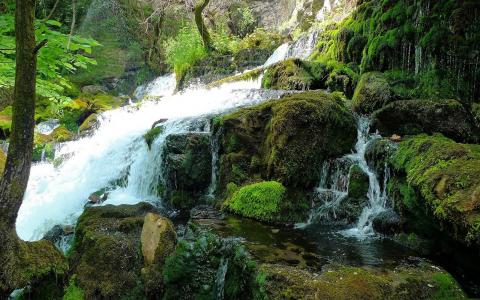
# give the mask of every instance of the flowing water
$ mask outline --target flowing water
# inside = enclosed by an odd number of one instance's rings
[[[198,123],[205,124],[209,116],[227,111],[239,107],[256,104],[264,100],[278,97],[279,93],[259,90],[261,79],[226,84],[215,89],[190,89],[180,94],[173,94],[172,84],[176,79],[172,76],[167,76],[156,80],[154,84],[147,86],[143,92],[148,97],[150,90],[154,96],[163,95],[159,101],[144,101],[141,105],[135,104],[105,113],[100,116],[100,124],[98,130],[91,136],[63,144],[57,149],[55,163],[43,162],[33,166],[25,198],[19,212],[17,223],[17,232],[23,240],[38,240],[52,227],[57,224],[73,224],[83,210],[89,196],[93,193],[107,189],[109,194],[106,204],[131,204],[143,201],[159,203],[155,188],[161,168],[161,145],[167,134],[203,130]],[[155,141],[150,152],[142,137],[150,128],[155,121],[165,118],[169,120],[164,124],[165,130]]]
[[[386,188],[387,183],[389,179],[389,172],[387,166],[384,178],[379,178],[375,171],[371,169],[367,162],[365,155],[368,144],[379,137],[377,134],[370,134],[370,122],[369,117],[357,116],[357,140],[354,153],[332,161],[327,161],[323,164],[320,183],[316,190],[316,198],[319,204],[315,204],[310,216],[306,224],[297,224],[297,227],[302,228],[312,224],[321,223],[339,223],[336,221],[342,221],[338,214],[342,212],[342,203],[347,200],[349,180],[349,171],[351,166],[355,164],[359,166],[364,173],[368,175],[369,183],[369,187],[367,195],[368,203],[363,209],[355,226],[347,230],[343,230],[342,234],[349,236],[353,236],[361,239],[374,234],[372,224],[374,217],[385,210],[388,204],[388,198]]]

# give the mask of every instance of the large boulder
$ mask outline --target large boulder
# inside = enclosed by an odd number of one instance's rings
[[[355,144],[356,134],[355,119],[346,107],[342,100],[322,91],[295,94],[287,96],[279,100],[272,100],[256,106],[239,110],[231,114],[220,117],[214,119],[214,133],[219,139],[219,157],[220,163],[219,178],[220,190],[225,191],[227,184],[232,182],[238,185],[261,180],[276,180],[287,187],[312,188],[319,182],[322,163],[327,159],[338,157],[350,152]]]
[[[198,204],[200,199],[207,191],[211,181],[212,163],[212,154],[210,140],[210,135],[206,133],[187,133],[183,134],[174,134],[167,136],[163,151],[163,165],[164,193],[167,200],[168,198],[173,206],[181,208],[190,208]]]
[[[392,159],[393,166],[397,175],[391,186],[399,192],[395,203],[400,212],[409,218],[412,229],[423,234],[430,233],[434,230],[443,232],[443,236],[466,246],[480,247],[480,221],[478,217],[480,213],[480,147],[476,145],[460,144],[439,135],[432,136],[420,135],[403,140]],[[403,181],[401,175],[406,175]]]
[[[77,222],[75,241],[69,257],[70,262],[71,274],[75,274],[78,286],[84,291],[86,299],[102,298],[115,299],[126,297],[137,298],[144,293],[142,284],[141,270],[144,264],[141,248],[141,234],[146,214],[155,210],[150,204],[142,203],[132,206],[127,205],[115,206],[110,205],[99,207],[87,207]],[[172,243],[173,235],[169,235],[165,243]]]
[[[372,130],[378,130],[383,136],[389,136],[395,134],[402,135],[413,135],[423,133],[431,134],[436,133],[440,133],[458,142],[475,142],[479,140],[480,136],[480,131],[475,125],[469,114],[459,102],[455,100],[402,100],[393,102],[376,112],[372,116]]]
[[[381,108],[393,100],[391,88],[387,80],[383,74],[378,72],[370,72],[362,75],[355,90],[352,100],[352,105],[355,112],[362,114],[370,114],[376,110]]]
[[[404,220],[399,214],[392,210],[385,210],[374,217],[372,223],[373,229],[377,232],[388,235],[391,235],[402,232],[404,228]]]
[[[365,158],[370,169],[374,171],[381,180],[384,179],[387,174],[389,166],[389,161],[392,156],[397,148],[397,144],[388,139],[384,138],[379,138],[370,142],[367,146],[365,152]]]

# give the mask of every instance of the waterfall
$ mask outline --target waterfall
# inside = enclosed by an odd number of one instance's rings
[[[382,184],[375,171],[371,169],[367,163],[365,155],[368,144],[374,140],[380,137],[375,134],[370,134],[370,121],[368,117],[362,116],[357,116],[357,140],[354,153],[349,154],[336,160],[324,162],[321,172],[321,178],[318,186],[315,192],[316,196],[310,216],[306,224],[296,224],[301,228],[313,224],[321,222],[326,222],[331,223],[337,221],[337,214],[342,208],[342,202],[347,199],[349,180],[349,171],[351,166],[355,164],[359,166],[364,173],[368,175],[369,183],[369,187],[367,195],[368,203],[363,209],[358,219],[357,223],[354,227],[341,232],[349,236],[364,237],[373,234],[372,222],[374,217],[386,209],[388,200],[386,188],[389,177],[389,171],[386,166],[385,173]]]
[[[265,63],[263,66],[265,68],[272,65],[285,60],[293,58],[304,59],[308,59],[312,54],[315,48],[320,32],[319,30],[314,30],[302,36],[294,42],[289,43],[285,43],[278,47],[271,56]]]
[[[215,300],[222,300],[226,297],[224,297],[225,282],[226,276],[228,269],[228,259],[226,259],[222,258],[217,273],[215,283],[215,287],[214,291]]]
[[[265,100],[278,97],[278,92],[259,90],[261,78],[251,81],[228,83],[216,88],[208,89],[198,87],[189,89],[182,93],[174,94],[171,87],[176,78],[170,75],[156,79],[152,84],[147,86],[144,97],[149,98],[151,92],[155,95],[164,95],[159,101],[145,101],[103,113],[99,117],[99,126],[93,135],[62,144],[55,153],[55,164],[48,162],[33,164],[25,197],[19,212],[16,225],[18,235],[25,240],[38,240],[53,226],[59,224],[73,224],[82,212],[89,196],[93,193],[107,190],[108,198],[104,204],[133,204],[142,201],[149,201],[157,205],[162,204],[155,189],[161,172],[161,154],[163,142],[168,134],[199,130],[198,121],[205,125],[209,116],[227,112],[236,108],[257,104]],[[163,124],[165,131],[157,137],[150,151],[142,136],[151,128],[153,123],[160,119],[169,119]]]

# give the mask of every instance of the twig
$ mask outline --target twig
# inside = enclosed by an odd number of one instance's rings
[[[33,50],[33,54],[37,54],[40,49],[45,46],[48,42],[48,41],[49,40],[45,39],[43,40],[38,44],[37,44]]]

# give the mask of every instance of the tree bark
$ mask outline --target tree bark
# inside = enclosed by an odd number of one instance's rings
[[[202,14],[204,10],[208,5],[210,1],[211,0],[199,0],[196,4],[194,9],[195,21],[197,27],[202,39],[204,46],[208,52],[213,50],[213,46],[211,38],[207,28],[204,22]]]
[[[73,36],[76,24],[77,9],[76,8],[76,0],[72,0],[72,20],[70,32],[67,47],[67,49],[70,50],[71,41]]]
[[[34,130],[36,67],[34,20],[35,0],[16,0],[15,19],[16,54],[16,69],[13,108],[12,131],[6,164],[3,175],[0,181],[0,297],[5,296],[12,288],[17,278],[14,273],[18,264],[16,255],[21,247],[15,231],[15,222],[25,192],[29,177],[32,158]]]

